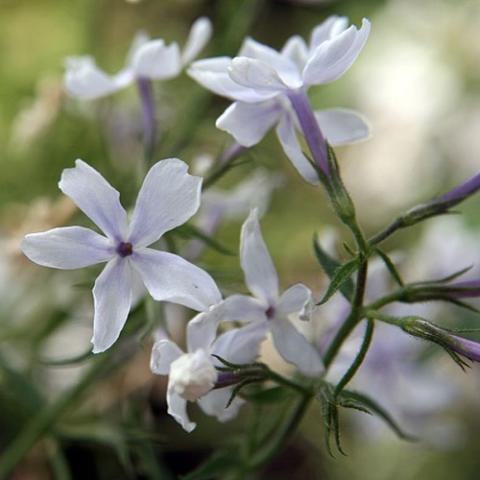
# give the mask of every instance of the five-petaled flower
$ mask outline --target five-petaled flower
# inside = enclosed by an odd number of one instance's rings
[[[109,348],[117,339],[127,319],[132,302],[132,290],[135,277],[139,276],[154,299],[178,303],[198,311],[204,311],[221,300],[221,295],[215,283],[208,273],[174,254],[160,251],[147,247],[158,240],[164,233],[186,222],[199,208],[202,179],[188,174],[186,164],[181,160],[172,158],[157,162],[149,171],[140,190],[130,222],[126,212],[120,203],[119,194],[96,170],[81,160],[77,160],[75,168],[64,170],[58,187],[102,230],[105,236],[83,227],[65,227],[27,235],[22,244],[22,249],[26,256],[40,265],[62,269],[76,269],[103,262],[109,262],[96,280],[93,290],[95,312],[94,317],[93,352],[101,352]]]
[[[224,319],[234,321],[257,322],[271,332],[276,349],[286,361],[295,365],[301,373],[311,376],[319,375],[323,370],[323,363],[319,353],[294,326],[289,319],[290,315],[298,315],[303,319],[308,318],[312,304],[312,293],[304,284],[295,284],[280,295],[278,276],[262,236],[256,210],[253,209],[243,225],[241,235],[240,255],[241,265],[245,275],[245,283],[255,298],[243,295],[232,295],[222,302]]]
[[[211,36],[212,29],[210,21],[204,16],[195,21],[191,28],[185,47],[182,52],[176,42],[166,45],[163,39],[149,40],[145,34],[139,34],[135,37],[127,57],[126,65],[121,71],[114,75],[110,75],[98,68],[93,58],[89,56],[69,57],[66,62],[65,85],[68,93],[72,96],[84,99],[93,99],[108,95],[128,86],[138,79],[165,80],[178,76],[184,67],[197,57],[201,50],[205,47]]]
[[[212,416],[223,422],[230,420],[236,415],[244,401],[237,397],[226,407],[232,393],[232,387],[215,388],[218,377],[218,372],[215,367],[222,365],[213,355],[236,364],[248,364],[256,359],[260,342],[265,338],[265,326],[259,323],[250,324],[244,327],[230,330],[216,337],[218,324],[223,317],[223,307],[221,303],[209,311],[199,314],[188,323],[186,335],[187,343],[187,353],[183,352],[176,344],[167,338],[163,338],[155,342],[152,352],[150,366],[155,374],[169,376],[167,395],[168,413],[189,432],[195,428],[195,424],[189,420],[186,409],[187,401],[196,401],[205,413]]]
[[[258,143],[273,126],[277,125],[276,132],[285,152],[304,179],[313,184],[318,183],[318,175],[304,154],[297,138],[296,132],[300,126],[312,152],[314,159],[322,169],[327,170],[323,136],[334,146],[348,143],[368,137],[369,128],[363,118],[354,111],[343,109],[332,109],[315,112],[315,117],[309,107],[306,91],[310,86],[329,83],[343,75],[353,63],[365,45],[370,29],[370,22],[364,18],[360,30],[353,25],[348,28],[348,20],[344,17],[332,16],[314,29],[308,46],[300,36],[291,37],[280,52],[247,38],[236,58],[220,57],[195,61],[187,72],[203,86],[235,102],[217,119],[217,127],[230,133],[240,144],[249,147]]]

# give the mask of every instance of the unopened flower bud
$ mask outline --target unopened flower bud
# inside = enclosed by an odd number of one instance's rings
[[[217,380],[218,374],[212,362],[212,358],[206,351],[199,349],[192,353],[184,354],[171,363],[168,388],[173,390],[181,397],[189,401],[195,401],[210,391],[214,386]]]

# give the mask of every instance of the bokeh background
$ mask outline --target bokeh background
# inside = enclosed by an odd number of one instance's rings
[[[133,36],[141,29],[154,36],[184,43],[191,21],[204,14],[214,21],[214,38],[202,56],[234,55],[246,34],[279,49],[293,33],[308,37],[310,30],[330,14],[347,15],[356,25],[366,16],[374,25],[367,46],[351,70],[334,84],[310,90],[314,107],[341,106],[360,110],[370,121],[373,136],[368,141],[337,150],[346,181],[358,206],[359,218],[369,234],[382,227],[394,214],[449,188],[478,171],[480,146],[480,3],[476,0],[283,0],[0,0],[0,452],[30,425],[36,414],[79,384],[63,414],[49,418],[47,433],[17,466],[13,479],[124,478],[172,478],[194,467],[225,438],[241,431],[250,412],[245,411],[240,420],[224,426],[195,413],[200,428],[188,436],[166,414],[162,398],[165,382],[149,373],[149,340],[135,351],[115,356],[101,372],[83,385],[82,380],[92,360],[90,356],[67,367],[51,363],[83,355],[90,347],[92,305],[89,290],[97,272],[52,272],[30,264],[20,253],[19,244],[23,234],[84,220],[56,188],[61,171],[80,158],[96,166],[121,192],[126,205],[133,200],[138,185],[133,179],[141,156],[141,113],[134,87],[96,102],[80,102],[67,98],[62,82],[64,59],[71,55],[92,54],[101,68],[113,73],[121,67]],[[369,366],[362,367],[355,386],[392,403],[393,412],[422,439],[412,444],[398,439],[377,422],[346,415],[342,423],[347,457],[331,458],[324,449],[321,414],[314,407],[289,448],[258,478],[345,479],[477,479],[479,470],[480,372],[477,365],[464,375],[446,356],[388,331],[377,334]],[[216,188],[229,191],[259,166],[281,186],[275,189],[261,225],[285,286],[301,280],[319,295],[326,284],[310,246],[315,231],[330,243],[343,235],[325,201],[325,197],[300,181],[272,135],[252,150],[247,163],[232,170]],[[198,156],[215,156],[232,141],[213,124],[228,102],[210,95],[185,75],[172,81],[155,84],[160,132],[157,159],[176,155],[200,169]],[[433,220],[397,236],[388,243],[407,279],[446,274],[480,261],[480,203],[474,199],[461,206],[462,216]],[[228,292],[243,288],[237,257],[208,249],[200,260]],[[447,325],[478,326],[478,316],[449,308],[422,306],[424,314]],[[219,242],[235,252],[242,217],[223,223],[218,235]],[[320,333],[340,306],[334,305],[317,313]],[[266,346],[264,356],[283,369]],[[380,290],[388,285],[381,275],[376,279]],[[385,359],[395,360],[390,370]]]

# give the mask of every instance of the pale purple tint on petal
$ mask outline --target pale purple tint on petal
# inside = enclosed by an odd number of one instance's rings
[[[443,195],[434,199],[432,203],[444,203],[459,202],[463,200],[469,196],[477,192],[480,188],[480,173],[478,173],[472,177],[450,191]]]
[[[213,279],[207,272],[178,256],[170,253],[157,251],[149,248],[145,248],[134,252],[130,258],[133,266],[138,271],[144,282],[146,287],[153,298],[159,301],[167,301],[180,304],[198,311],[204,311],[221,300],[221,295]]]
[[[164,233],[186,222],[199,209],[202,178],[187,174],[188,167],[186,163],[178,159],[172,158],[157,162],[149,171],[143,183],[137,199],[130,226],[129,242],[138,247],[147,246],[159,239]]]
[[[235,57],[232,61],[228,71],[232,80],[243,86],[259,91],[261,91],[281,93],[287,89],[287,86],[281,78],[275,69],[265,62],[251,58],[245,57]],[[301,86],[301,82],[297,86]]]
[[[182,54],[182,62],[184,66],[194,60],[204,48],[210,39],[212,34],[212,25],[210,21],[207,17],[199,17],[192,25],[184,48]]]
[[[289,38],[286,43],[282,49],[281,54],[289,59],[294,63],[299,71],[302,71],[308,58],[308,48],[303,39],[300,36],[296,35]]]
[[[320,129],[327,140],[332,146],[339,146],[349,144],[369,138],[370,130],[368,123],[362,115],[352,110],[339,108],[316,111],[315,116],[319,125]]]
[[[200,407],[207,415],[214,416],[221,422],[226,422],[231,420],[237,415],[240,407],[246,402],[237,396],[227,408],[226,407],[232,392],[232,388],[223,388],[216,390],[212,390],[204,396],[200,398],[197,402]]]
[[[333,38],[341,33],[347,28],[348,24],[348,17],[340,17],[335,15],[329,17],[323,22],[319,25],[314,28],[312,32],[310,42],[310,46],[311,50],[313,50],[324,42]]]
[[[209,351],[212,344],[216,337],[217,329],[219,324],[222,319],[222,314],[221,309],[217,307],[214,307],[207,312],[202,312],[189,321],[186,334],[187,340],[187,348],[188,352],[193,352],[199,349]]]
[[[76,160],[74,168],[65,169],[62,174],[59,186],[63,193],[70,197],[79,208],[109,237],[118,241],[124,239],[127,231],[127,215],[119,200],[119,192],[115,189],[105,180],[103,176],[90,166],[81,160]]]
[[[93,290],[95,314],[94,317],[94,331],[92,340],[94,353],[102,352],[108,349],[117,340],[126,321],[131,307],[132,291],[132,272],[128,260],[117,257],[109,262],[97,279]]]
[[[473,361],[480,362],[480,343],[475,341],[463,338],[458,336],[452,335],[454,341],[448,344],[453,350],[462,355],[468,358]]]
[[[165,79],[172,78],[178,75],[181,71],[182,66],[181,62],[180,51],[178,44],[174,42],[169,45],[165,45],[164,39],[157,39],[145,43],[137,50],[133,56],[131,63],[133,69],[137,77],[143,77],[160,80]]]
[[[277,306],[278,311],[286,315],[297,313],[303,313],[308,304],[312,301],[312,294],[309,288],[304,285],[299,283],[294,285],[285,291],[281,296]]]
[[[115,252],[110,240],[89,229],[81,227],[66,227],[62,228],[56,228],[45,232],[29,234],[24,239],[21,246],[23,253],[31,260],[40,265],[53,268],[64,269],[76,269],[107,261],[114,256]]]
[[[269,306],[267,302],[258,300],[258,299],[243,295],[238,294],[230,296],[223,301],[221,306],[225,321],[253,322],[266,320],[265,312]]]
[[[150,368],[153,373],[159,375],[168,375],[170,370],[171,363],[185,353],[173,342],[167,339],[163,339],[154,343],[152,350],[150,361]]]

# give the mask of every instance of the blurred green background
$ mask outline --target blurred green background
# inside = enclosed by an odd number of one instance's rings
[[[372,139],[338,151],[347,184],[358,205],[360,219],[369,234],[382,226],[392,215],[451,186],[478,171],[480,144],[480,3],[476,0],[387,0],[277,1],[269,0],[0,0],[0,231],[2,247],[0,277],[0,452],[25,427],[36,412],[76,382],[84,368],[52,368],[41,363],[46,358],[67,358],[84,352],[89,342],[91,311],[89,286],[96,272],[48,272],[29,264],[19,253],[19,241],[25,233],[71,223],[77,212],[60,197],[57,184],[61,171],[80,158],[96,166],[121,192],[126,203],[133,201],[138,185],[131,180],[141,153],[140,109],[134,87],[99,101],[82,103],[68,99],[61,84],[65,57],[90,53],[107,72],[120,70],[133,37],[138,30],[183,44],[193,19],[206,14],[214,23],[214,38],[201,57],[236,54],[245,34],[279,49],[289,36],[297,33],[307,38],[312,28],[331,14],[346,15],[358,26],[363,16],[371,19],[373,27],[368,44],[351,70],[339,82],[310,90],[314,107],[340,106],[358,109],[371,121]],[[242,429],[242,421],[223,427],[203,418],[197,431],[188,436],[169,420],[151,392],[165,387],[148,372],[148,343],[139,354],[120,357],[74,400],[67,413],[51,422],[47,434],[25,458],[12,479],[85,478],[172,478],[197,464],[225,436]],[[475,365],[465,380],[468,400],[449,410],[459,432],[451,442],[407,444],[388,433],[370,436],[347,420],[344,426],[348,457],[332,459],[324,452],[322,426],[318,413],[313,411],[299,437],[261,478],[342,479],[477,479],[480,465],[477,436],[479,421],[478,369]],[[285,186],[273,193],[272,204],[261,225],[285,286],[301,280],[320,293],[325,283],[310,247],[314,231],[326,231],[335,221],[321,194],[301,182],[286,159],[272,134],[251,152],[250,162],[231,171],[219,184],[226,190],[246,177],[255,163],[285,176]],[[191,164],[200,153],[215,155],[231,142],[226,134],[215,129],[214,121],[229,103],[204,91],[186,76],[155,85],[161,136],[156,157],[178,156]],[[215,272],[224,289],[232,290],[242,283],[237,258],[212,251],[202,257],[203,265]],[[388,246],[410,254],[425,227],[419,227],[413,233],[400,233]],[[236,252],[240,220],[222,226],[218,239]],[[470,201],[463,208],[466,228],[476,234],[479,202]],[[443,379],[448,383],[454,368]]]

